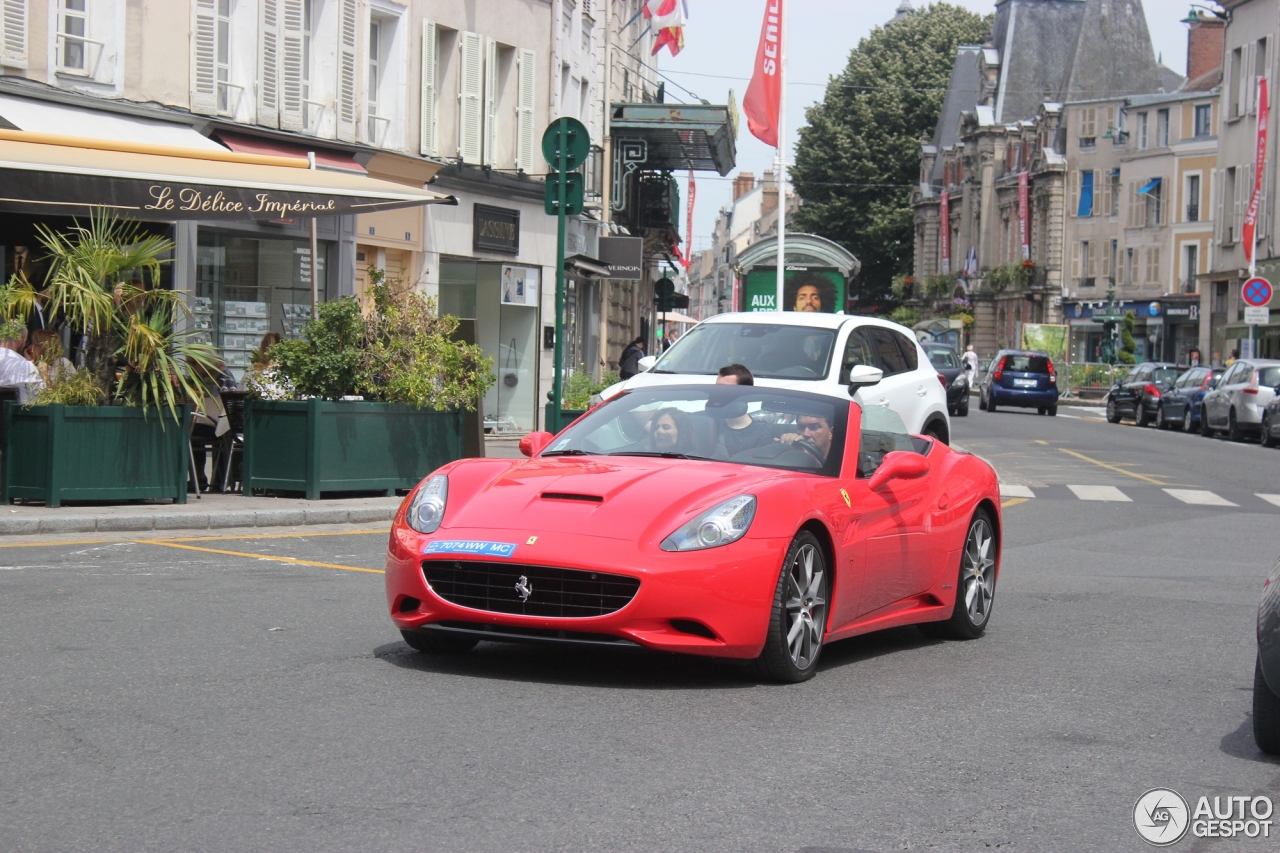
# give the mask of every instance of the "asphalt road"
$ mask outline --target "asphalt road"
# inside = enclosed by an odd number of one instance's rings
[[[1254,616],[1262,578],[1280,550],[1280,508],[1255,495],[1280,492],[1280,451],[1103,423],[1095,412],[1066,409],[1056,418],[974,409],[953,426],[957,443],[991,460],[1022,496],[1007,499],[1005,557],[990,630],[979,642],[936,642],[908,627],[828,647],[816,680],[785,688],[752,682],[730,664],[640,652],[562,650],[485,643],[463,658],[428,658],[407,649],[382,610],[382,531],[165,541],[28,542],[0,549],[0,845],[5,851],[465,851],[1146,850],[1130,823],[1135,800],[1150,787],[1169,786],[1186,796],[1280,794],[1280,764],[1257,753],[1250,732]],[[1271,850],[1275,841],[1187,839],[1178,849]],[[1211,492],[1234,506],[1186,504],[1165,488]],[[1112,486],[1128,500],[1083,500],[1069,486]]]

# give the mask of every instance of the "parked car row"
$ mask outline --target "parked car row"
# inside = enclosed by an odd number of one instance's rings
[[[1240,359],[1225,367],[1183,367],[1169,363],[1147,362],[1137,365],[1109,390],[1106,400],[1106,419],[1113,424],[1128,418],[1143,428],[1153,422],[1161,429],[1172,428],[1199,432],[1208,438],[1222,432],[1235,442],[1256,435],[1267,448],[1280,444],[1280,360]]]

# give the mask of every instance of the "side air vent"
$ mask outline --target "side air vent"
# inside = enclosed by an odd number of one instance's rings
[[[603,496],[572,493],[568,493],[546,492],[541,495],[542,499],[553,500],[578,501],[582,502],[603,503]]]

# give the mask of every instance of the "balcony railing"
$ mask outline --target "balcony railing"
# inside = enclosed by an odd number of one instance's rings
[[[1188,205],[1186,211],[1186,222],[1196,222],[1200,221],[1199,210],[1199,205],[1194,203]]]

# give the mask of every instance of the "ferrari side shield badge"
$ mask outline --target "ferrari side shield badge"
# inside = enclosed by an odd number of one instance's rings
[[[840,493],[846,505],[846,507],[851,508],[851,500],[849,495],[846,490],[842,488],[840,491]]]

